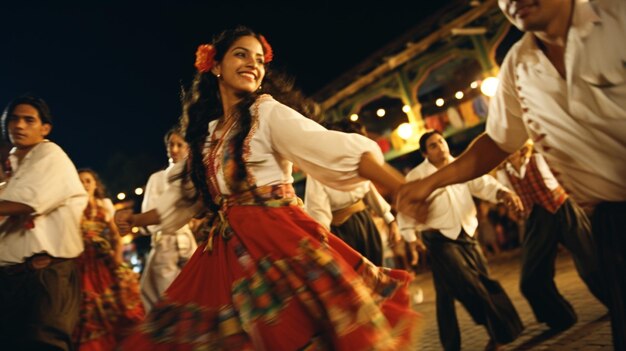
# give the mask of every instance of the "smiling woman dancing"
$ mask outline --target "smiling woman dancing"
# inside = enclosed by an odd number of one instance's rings
[[[160,223],[161,227],[177,228],[205,210],[214,213],[213,224],[205,243],[201,245],[143,324],[123,345],[126,350],[390,350],[415,348],[418,315],[410,309],[408,295],[409,273],[376,267],[306,214],[292,187],[292,161],[326,185],[350,191],[367,178],[395,191],[403,182],[403,177],[386,164],[376,143],[360,135],[329,131],[294,110],[302,107],[300,95],[266,70],[272,58],[272,50],[265,38],[242,26],[219,34],[211,45],[199,46],[196,63],[198,73],[184,104],[182,125],[190,150],[188,162],[181,162],[179,177],[165,194],[155,210],[118,219],[121,224],[134,225]]]

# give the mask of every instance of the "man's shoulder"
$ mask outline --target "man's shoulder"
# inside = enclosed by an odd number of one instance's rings
[[[523,60],[530,54],[537,49],[535,40],[533,34],[527,31],[517,42],[513,44],[506,54],[501,67],[501,72],[514,67]]]
[[[34,148],[33,147],[33,151],[37,150],[39,152],[62,152],[64,153],[63,149],[57,144],[53,142],[48,140],[45,140],[40,143]]]
[[[31,150],[31,158],[36,159],[40,159],[44,157],[49,158],[47,157],[53,156],[66,158],[70,159],[65,152],[60,146],[53,142],[49,141],[44,141],[39,143],[36,147]]]

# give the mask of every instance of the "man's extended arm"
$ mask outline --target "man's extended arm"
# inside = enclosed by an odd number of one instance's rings
[[[503,150],[486,134],[483,134],[474,140],[465,152],[453,162],[443,167],[431,175],[420,180],[409,182],[403,185],[398,192],[397,197],[397,207],[399,211],[412,215],[413,209],[417,203],[423,202],[434,190],[448,185],[466,182],[487,173],[503,161],[510,154]]]
[[[0,201],[0,216],[24,215],[28,215],[36,211],[30,206],[24,204],[11,201]]]

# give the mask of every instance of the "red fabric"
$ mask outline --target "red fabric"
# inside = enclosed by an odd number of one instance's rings
[[[535,204],[541,206],[550,212],[554,214],[567,199],[567,195],[561,185],[552,192],[546,185],[542,175],[538,167],[534,156],[531,156],[527,165],[524,177],[521,179],[506,172],[509,180],[513,186],[514,190],[523,202],[525,215],[527,217]]]
[[[74,331],[74,341],[79,351],[114,351],[117,343],[130,329],[144,318],[144,310],[140,299],[138,277],[129,267],[117,267],[112,257],[113,252],[108,239],[102,235],[107,225],[105,220],[104,209],[99,207],[95,215],[90,219],[91,208],[87,207],[81,224],[85,245],[85,251],[77,260],[77,265],[81,281],[82,297],[80,316],[80,320]]]
[[[234,206],[225,212],[233,231],[225,237],[215,236],[212,252],[204,251],[206,245],[201,245],[165,294],[165,299],[159,303],[133,335],[125,340],[122,350],[191,350],[201,347],[219,350],[348,350],[352,351],[371,350],[375,345],[382,350],[416,349],[417,322],[420,316],[410,309],[408,294],[408,272],[379,269],[364,261],[360,255],[309,217],[297,206],[270,207],[254,206]]]

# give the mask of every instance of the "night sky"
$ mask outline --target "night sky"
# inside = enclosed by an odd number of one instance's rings
[[[3,110],[9,100],[25,93],[38,94],[50,104],[54,119],[54,128],[49,138],[63,147],[78,167],[90,167],[100,173],[111,192],[126,191],[143,185],[151,173],[166,166],[166,155],[161,136],[177,121],[180,111],[180,86],[188,86],[194,74],[194,53],[199,44],[209,42],[212,36],[223,29],[244,24],[265,35],[275,51],[275,59],[271,65],[294,76],[298,87],[311,95],[388,43],[419,23],[431,13],[452,1],[377,1],[375,6],[366,6],[361,2],[319,1],[263,2],[207,1],[162,1],[144,2],[88,1],[78,4],[65,4],[61,1],[52,1],[41,4],[26,2],[0,5],[0,44],[0,104]]]

